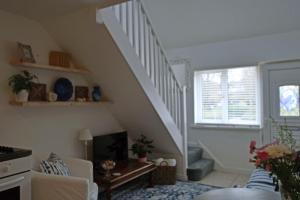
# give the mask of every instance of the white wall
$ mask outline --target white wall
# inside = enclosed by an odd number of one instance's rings
[[[290,59],[300,57],[300,31],[293,31],[295,32],[258,37],[247,39],[230,41],[226,42],[203,45],[177,49],[172,49],[167,52],[170,60],[179,59],[187,59],[191,64],[192,70],[225,66],[239,66],[256,64],[261,61],[283,59]],[[249,155],[248,152],[248,145],[251,139],[259,140],[260,138],[261,131],[256,131],[228,129],[215,129],[193,128],[189,127],[188,139],[190,143],[197,144],[199,140],[207,147],[213,157],[216,158],[218,168],[222,168],[222,170],[232,170],[247,171],[253,167],[248,162]],[[193,94],[192,89],[188,89],[188,126],[193,125]]]
[[[175,63],[177,64],[172,64],[171,67],[174,73],[175,77],[181,86],[185,86],[187,85],[186,82],[186,71],[187,69],[186,64],[182,63]]]
[[[149,81],[143,68],[139,68],[139,73],[134,73],[132,68],[136,68],[140,67],[140,63],[133,50],[129,45],[129,42],[120,29],[119,23],[114,25],[119,29],[114,29],[114,36],[122,34],[121,40],[114,41],[106,25],[96,23],[96,9],[93,7],[82,9],[59,18],[46,21],[43,24],[52,36],[58,41],[62,48],[69,52],[73,53],[79,63],[89,67],[92,72],[94,80],[99,80],[100,84],[113,103],[109,108],[126,130],[127,130],[130,137],[135,138],[142,133],[149,138],[154,140],[155,151],[162,153],[177,159],[179,176],[183,176],[184,170],[182,166],[182,154],[172,138],[172,136],[166,127],[172,127],[176,128],[176,126],[167,112],[166,108],[158,110],[154,103],[161,102],[162,107],[164,105],[160,99],[153,100],[156,96],[159,98],[151,82]],[[97,20],[101,22],[101,14],[104,19],[104,15],[101,10],[98,14]],[[141,83],[147,83],[147,88],[143,88]],[[168,117],[161,118],[161,114],[168,115]],[[120,50],[126,50],[126,46],[128,51],[125,53]],[[140,81],[141,77],[144,77],[144,82]],[[133,61],[136,65],[130,67]],[[179,134],[176,136],[181,139]],[[177,140],[180,144],[181,140]],[[172,134],[177,133],[173,131]]]
[[[8,62],[11,57],[15,52],[16,48],[16,40],[32,46],[37,62],[48,64],[48,54],[50,50],[59,50],[60,48],[44,29],[36,22],[0,10],[0,22],[1,26],[0,37],[0,64],[1,68],[0,79],[0,145],[13,146],[32,149],[35,158],[43,158],[52,151],[64,156],[70,156],[83,157],[83,146],[77,139],[79,130],[86,127],[91,129],[92,135],[97,135],[111,132],[123,129],[122,128],[105,106],[59,107],[29,107],[21,108],[10,106],[8,102],[10,98],[10,89],[8,86],[8,77],[21,71],[11,66]],[[70,78],[73,82],[73,85],[87,85],[87,80],[81,76],[69,74],[35,70],[29,70],[40,77],[40,82],[51,84],[57,78],[62,76]]]

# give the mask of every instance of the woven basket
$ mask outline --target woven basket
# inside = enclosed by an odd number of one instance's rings
[[[163,161],[159,164],[161,165],[156,167],[158,168],[153,172],[152,177],[152,183],[155,185],[174,185],[176,182],[176,166],[168,166],[168,163],[165,161]]]
[[[51,51],[49,54],[49,64],[54,66],[58,66],[68,68],[70,68],[70,65],[71,59],[69,54],[63,52]]]

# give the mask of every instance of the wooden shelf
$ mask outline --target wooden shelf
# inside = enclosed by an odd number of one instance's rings
[[[112,102],[108,101],[92,102],[85,102],[67,101],[63,102],[63,101],[50,102],[44,101],[39,101],[35,102],[35,101],[22,102],[10,101],[9,104],[13,106],[26,107],[33,107],[50,106],[82,106],[99,105],[108,104]]]
[[[46,65],[34,63],[22,62],[15,60],[11,60],[10,63],[11,64],[17,67],[29,68],[42,69],[42,70],[57,71],[73,73],[87,74],[91,72],[87,69],[71,68],[67,68],[56,66]]]

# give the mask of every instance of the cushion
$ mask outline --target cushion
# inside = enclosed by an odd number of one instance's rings
[[[48,156],[50,157],[46,160],[42,160],[40,164],[40,167],[43,173],[50,174],[68,176],[70,176],[70,171],[66,164],[63,161],[57,154],[53,153],[52,153]]]
[[[90,200],[97,200],[98,198],[98,187],[96,183],[92,183],[90,186],[89,190],[89,194]]]
[[[263,169],[255,169],[251,175],[251,176],[248,182],[245,187],[247,188],[258,189],[269,191],[270,191],[274,192],[276,187],[277,186],[273,183],[273,179],[270,175],[270,172],[268,172]]]

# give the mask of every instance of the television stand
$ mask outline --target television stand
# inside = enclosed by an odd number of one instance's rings
[[[156,168],[156,167],[153,163],[149,162],[145,163],[138,162],[137,160],[127,160],[129,161],[118,163],[120,164],[117,163],[116,167],[112,171],[112,173],[120,173],[120,175],[119,176],[115,176],[111,175],[110,177],[105,177],[103,174],[95,172],[95,181],[98,185],[100,187],[104,188],[105,194],[107,200],[111,200],[112,192],[114,189],[130,181],[142,176],[143,175],[150,174],[149,182],[149,186],[152,187],[153,185],[151,181],[151,177],[152,173]]]

